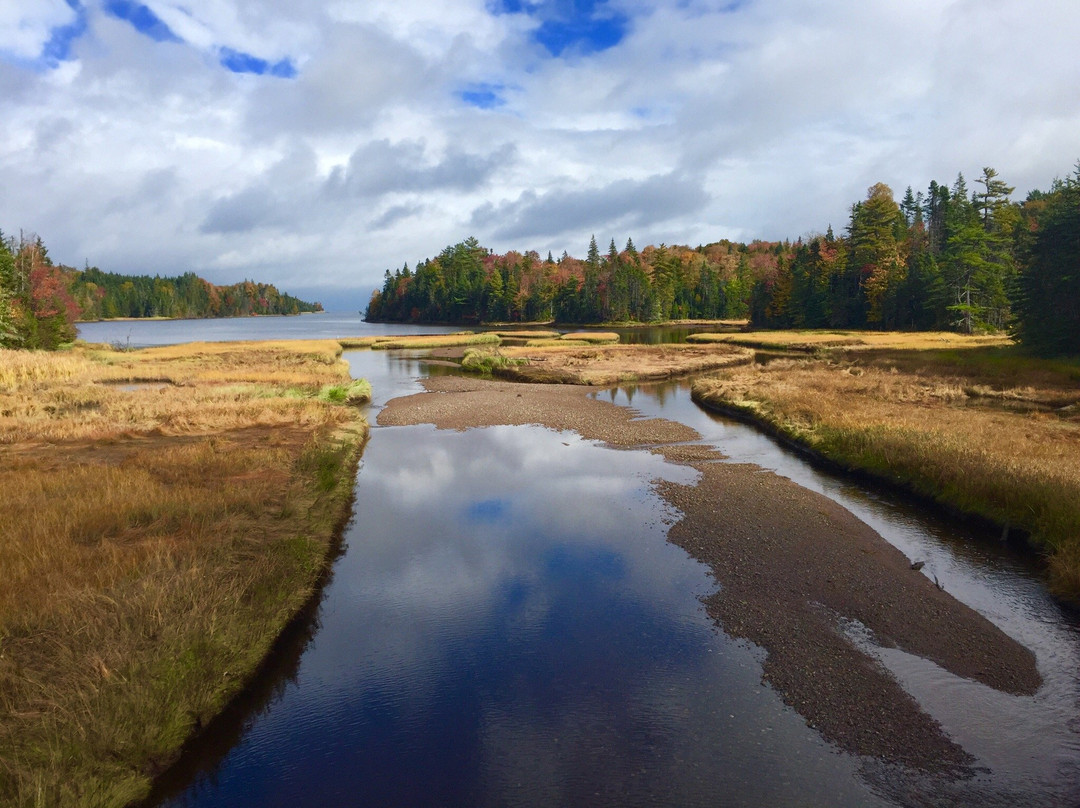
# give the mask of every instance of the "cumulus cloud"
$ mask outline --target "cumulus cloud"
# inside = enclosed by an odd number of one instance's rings
[[[597,0],[576,4],[485,0],[341,2],[126,0],[12,0],[0,8],[0,90],[6,101],[0,128],[0,166],[7,190],[0,200],[0,227],[39,231],[59,260],[123,271],[202,271],[222,281],[250,277],[341,291],[357,287],[361,302],[386,269],[427,257],[470,233],[495,250],[529,247],[579,252],[591,233],[696,244],[724,237],[783,238],[844,224],[849,206],[875,181],[919,188],[991,165],[1022,195],[1072,168],[1080,120],[1080,62],[1060,58],[1080,36],[1080,9],[1062,0],[916,0],[902,4],[737,0]]]

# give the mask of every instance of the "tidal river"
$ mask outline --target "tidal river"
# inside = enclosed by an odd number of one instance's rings
[[[355,516],[318,608],[283,641],[271,667],[243,701],[205,734],[163,780],[152,804],[163,806],[692,806],[1077,805],[1080,798],[1080,627],[1048,596],[1030,560],[989,537],[965,535],[969,528],[928,515],[909,503],[815,471],[750,428],[703,413],[691,401],[684,383],[605,390],[600,398],[693,427],[732,462],[757,464],[839,502],[911,557],[926,561],[923,572],[1035,652],[1044,683],[1034,696],[1010,696],[945,672],[928,661],[860,639],[932,717],[977,760],[973,774],[960,780],[917,774],[902,767],[838,752],[762,681],[762,650],[727,636],[701,605],[717,586],[708,569],[665,539],[678,514],[656,493],[656,480],[693,484],[697,471],[646,451],[608,448],[567,431],[499,426],[458,432],[425,426],[374,427],[356,482]],[[382,352],[346,353],[354,375],[371,380],[375,395],[369,420],[392,398],[417,392],[429,368],[420,357]]]
[[[689,806],[1075,805],[1080,792],[1080,636],[1076,622],[1050,600],[1029,561],[984,538],[976,540],[904,503],[814,471],[750,429],[705,414],[690,402],[685,385],[606,390],[602,398],[691,426],[735,462],[755,462],[833,497],[926,567],[942,585],[1036,652],[1044,683],[1035,697],[1008,697],[896,650],[876,649],[877,656],[948,733],[978,759],[974,777],[952,782],[835,751],[761,679],[761,650],[726,636],[705,613],[700,600],[717,588],[707,569],[664,539],[677,516],[652,487],[657,480],[691,483],[696,472],[644,451],[611,448],[541,427],[494,427],[457,432],[428,427],[374,427],[357,479],[354,519],[316,615],[284,647],[265,681],[164,779],[155,803],[164,806]],[[393,397],[416,392],[427,367],[416,356],[356,351],[347,355],[354,375],[370,379],[376,394],[369,420]]]

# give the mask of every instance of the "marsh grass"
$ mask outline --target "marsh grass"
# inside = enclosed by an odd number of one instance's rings
[[[564,348],[573,347],[588,347],[594,343],[583,340],[577,340],[561,338],[554,338],[540,337],[542,338],[530,339],[524,342],[524,347],[530,348],[555,347],[560,347]]]
[[[518,340],[523,340],[545,338],[559,338],[561,335],[559,331],[543,329],[530,329],[525,328],[514,330],[492,330],[484,332],[486,333],[493,333],[501,339]]]
[[[179,347],[118,352],[102,347],[77,347],[67,355],[0,352],[0,653],[0,805],[122,806],[146,793],[150,776],[168,763],[193,729],[205,723],[241,688],[284,626],[311,595],[326,562],[336,529],[347,515],[355,462],[367,428],[359,412],[320,392],[352,389],[338,344],[322,342]],[[165,383],[159,388],[125,390],[117,383],[150,378]]]
[[[528,360],[523,358],[514,358],[500,353],[497,349],[485,348],[466,348],[461,362],[461,367],[466,370],[481,374],[490,375],[495,371],[506,368],[526,364]]]
[[[973,336],[947,332],[815,331],[765,331],[730,333],[701,333],[689,335],[686,341],[697,344],[723,342],[755,348],[809,352],[833,349],[859,350],[864,349],[882,349],[915,350],[953,348],[964,349],[980,347],[1012,345],[1011,340],[1005,335]]]
[[[1079,362],[1043,362],[1026,359],[1014,347],[980,348],[964,351],[852,351],[825,359],[781,360],[738,368],[717,377],[694,382],[693,398],[702,404],[741,412],[834,462],[900,484],[947,506],[1029,532],[1033,541],[1047,550],[1052,587],[1065,597],[1080,600],[1080,411]]]
[[[371,388],[367,380],[361,379],[344,384],[326,385],[321,388],[318,395],[318,399],[334,403],[363,404],[371,401]]]
[[[573,343],[584,343],[592,345],[608,345],[620,343],[620,338],[619,334],[612,332],[578,331],[580,332],[571,332],[564,334],[560,337],[561,341]]]
[[[520,362],[493,369],[494,374],[517,381],[608,386],[616,383],[664,379],[712,370],[752,361],[752,352],[747,349],[728,345],[702,346],[680,345],[582,345],[570,340],[559,340],[546,345],[505,348],[503,352],[509,358]]]
[[[425,349],[481,345],[497,345],[501,341],[495,333],[484,333],[462,332],[461,333],[442,335],[424,335],[378,338],[369,346],[373,350],[418,349]]]

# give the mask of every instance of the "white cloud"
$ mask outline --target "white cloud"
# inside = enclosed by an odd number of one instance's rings
[[[76,12],[62,0],[6,0],[0,6],[0,54],[6,54],[24,60],[33,60],[38,58],[51,38],[54,29],[74,23],[77,18]]]
[[[829,0],[643,2],[612,0],[630,19],[625,39],[609,50],[553,60],[530,36],[537,22],[522,14],[492,15],[485,0],[343,3],[148,0],[147,5],[183,42],[156,42],[88,0],[85,29],[52,68],[36,63],[57,27],[75,22],[75,12],[60,0],[43,0],[0,8],[0,89],[6,104],[0,127],[0,166],[8,191],[0,200],[0,227],[37,230],[60,260],[121,271],[203,271],[222,281],[249,277],[338,291],[356,288],[359,305],[387,267],[411,264],[472,233],[489,247],[582,252],[589,237],[697,243],[731,236],[781,238],[844,225],[849,206],[879,179],[898,191],[993,165],[1021,196],[1069,170],[1080,153],[1080,62],[1063,58],[1080,34],[1080,8],[1069,0],[924,0],[896,5]],[[231,73],[217,62],[223,46],[273,63],[286,58],[299,69],[295,79]],[[469,106],[460,93],[481,86],[499,100],[491,110]]]

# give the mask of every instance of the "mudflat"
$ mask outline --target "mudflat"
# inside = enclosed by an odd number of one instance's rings
[[[574,432],[616,447],[649,449],[664,455],[669,462],[691,465],[702,474],[695,486],[658,482],[658,492],[683,514],[668,538],[711,568],[721,588],[705,603],[710,614],[727,634],[753,642],[767,652],[762,677],[825,738],[848,753],[871,756],[925,771],[962,771],[972,760],[868,652],[844,630],[856,621],[870,631],[875,641],[929,659],[952,673],[1011,694],[1033,694],[1042,683],[1033,654],[972,609],[942,591],[893,546],[835,502],[757,466],[718,463],[716,450],[692,443],[701,439],[693,429],[664,419],[639,419],[631,410],[592,398],[593,387],[512,383],[457,377],[435,377],[424,381],[427,392],[392,400],[377,417],[381,425],[429,423],[448,430],[498,425],[535,424]]]

